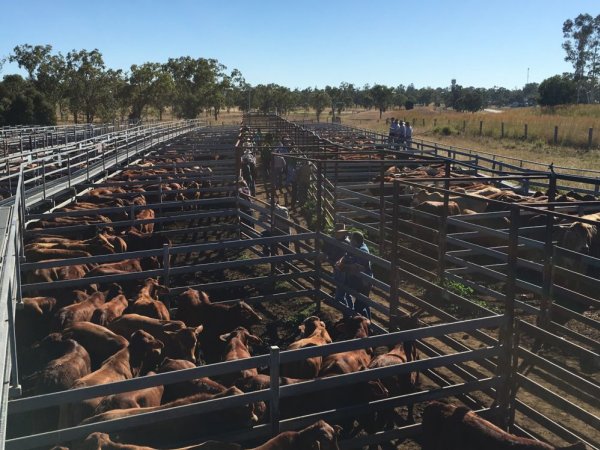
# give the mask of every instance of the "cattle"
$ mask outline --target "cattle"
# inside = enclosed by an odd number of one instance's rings
[[[304,450],[308,449],[331,450],[339,450],[337,439],[343,429],[336,425],[332,426],[320,419],[319,421],[299,431],[287,431],[283,432],[261,445],[249,450]]]
[[[73,450],[158,450],[153,447],[144,446],[140,446],[132,444],[124,444],[112,441],[109,435],[105,433],[95,432],[91,434],[78,446]],[[241,446],[237,444],[212,441],[208,441],[201,444],[189,446],[175,450],[242,450]]]
[[[303,337],[288,346],[288,350],[298,349],[307,347],[324,345],[333,342],[326,329],[325,323],[315,316],[311,316],[304,320],[299,327]],[[281,374],[287,377],[296,378],[311,379],[317,377],[320,371],[322,362],[322,357],[318,356],[282,365],[281,370]]]
[[[126,243],[129,251],[138,251],[152,249],[162,249],[164,245],[171,246],[171,241],[166,237],[162,235],[154,233],[149,234],[140,232],[137,228],[131,227],[122,236]]]
[[[140,330],[132,334],[129,340],[129,345],[108,358],[99,369],[81,378],[73,385],[72,389],[92,386],[130,379],[134,377],[143,375],[155,368],[161,356],[163,344],[144,331]],[[60,428],[76,425],[86,418],[92,415],[95,409],[102,400],[102,396],[71,404],[61,405],[59,421]]]
[[[56,249],[75,250],[87,252],[93,255],[113,254],[117,251],[113,243],[114,237],[101,233],[92,238],[84,240],[76,240],[59,237],[35,237],[30,243],[25,246],[25,251],[36,249]]]
[[[169,289],[159,284],[157,280],[150,278],[145,280],[145,283],[138,293],[136,298],[131,306],[131,312],[162,320],[170,320],[170,316],[169,311],[165,305],[160,301],[154,298],[161,294],[169,294]]]
[[[228,388],[219,383],[206,377],[198,378],[165,385],[162,401],[166,403],[182,398],[201,393],[216,394],[224,391]],[[179,359],[171,359],[167,357],[163,361],[157,371],[158,374],[174,371],[195,368],[195,364],[187,360]]]
[[[41,370],[23,379],[24,387],[27,395],[40,395],[63,390],[69,389],[77,380],[90,373],[91,369],[91,362],[90,357],[86,349],[74,340],[65,338],[59,333],[52,333],[35,345],[38,354],[43,354],[49,360]]]
[[[136,220],[143,221],[147,221],[149,222],[139,223],[139,231],[143,233],[153,233],[154,229],[154,222],[152,221],[155,217],[154,210],[150,209],[141,209],[136,214]]]
[[[193,327],[186,327],[183,322],[177,321],[161,320],[137,314],[126,314],[107,325],[109,329],[123,336],[127,336],[136,330],[144,330],[162,342],[165,346],[163,352],[167,357],[178,359],[185,359],[194,363],[197,361],[196,352],[198,344],[198,338],[203,329],[203,326]]]
[[[75,341],[71,339],[64,339],[59,333],[52,333],[34,346],[38,356],[45,361],[43,367],[38,371],[21,379],[24,396],[42,395],[69,389],[79,379],[89,374],[91,370],[90,357],[85,349]],[[34,434],[57,429],[58,407],[43,408],[27,413],[19,414],[11,418],[10,429],[20,435],[25,434]]]
[[[109,301],[99,306],[93,313],[90,320],[93,323],[104,326],[123,315],[123,313],[129,305],[127,298],[122,294],[120,294]]]
[[[177,312],[175,318],[183,321],[189,326],[194,327],[201,324],[205,326],[201,338],[201,342],[206,362],[216,362],[220,358],[222,342],[219,337],[238,326],[249,328],[253,325],[261,322],[262,318],[244,301],[237,302],[231,305],[227,304],[196,302],[191,295],[180,295],[177,299]]]
[[[101,215],[96,215],[92,216],[73,216],[53,217],[46,220],[38,220],[27,224],[26,229],[31,230],[49,229],[53,228],[77,225],[88,225],[92,224],[105,223],[107,224],[112,222],[108,217]]]
[[[119,409],[155,407],[160,406],[164,390],[164,385],[160,385],[123,393],[109,395],[103,398],[94,411],[94,416],[109,411]],[[150,371],[148,375],[153,374]]]
[[[434,401],[428,404],[423,411],[423,450],[478,450],[482,449],[495,450],[585,450],[586,446],[580,442],[567,446],[557,447],[535,440],[516,436],[508,433],[491,423],[478,416],[472,411],[465,407],[446,404]]]
[[[226,344],[221,361],[230,361],[252,357],[249,348],[249,344],[262,345],[263,343],[261,339],[253,335],[245,327],[237,327],[234,331],[220,336],[220,340]],[[218,378],[226,385],[231,385],[237,378],[258,375],[256,367],[226,374]]]
[[[92,257],[92,254],[86,251],[78,250],[73,250],[58,248],[45,248],[41,247],[37,244],[29,244],[28,247],[24,251],[26,260],[29,262],[38,262],[50,260],[55,260],[75,258],[79,258]]]
[[[408,342],[404,343],[400,343],[395,346],[387,353],[376,356],[370,363],[368,369],[374,369],[392,366],[418,360],[419,356],[414,342]],[[381,381],[389,392],[391,396],[398,396],[408,394],[415,391],[415,387],[419,384],[419,372],[411,372],[407,373],[384,378]],[[413,410],[413,404],[408,405],[408,413],[407,418],[409,422],[414,423]]]
[[[85,348],[90,356],[93,370],[97,370],[104,361],[129,345],[127,339],[116,334],[104,327],[90,322],[75,322],[70,327],[63,329],[62,334],[64,339],[72,339],[76,341]]]
[[[197,438],[199,434],[206,433],[226,432],[227,430],[243,428],[254,424],[257,420],[252,404],[217,410],[213,409],[209,412],[181,417],[174,419],[168,419],[159,426],[153,424],[143,425],[119,432],[119,440],[130,442],[139,445],[153,445],[164,448],[169,443],[175,441],[183,441]],[[87,424],[128,417],[149,412],[157,411],[243,394],[239,389],[232,387],[218,394],[211,394],[201,393],[167,403],[160,406],[143,408],[133,408],[114,410],[90,417],[81,423]]]
[[[482,196],[470,193],[469,196],[462,196],[450,195],[448,199],[455,202],[461,211],[467,209],[479,213],[485,212],[488,203],[486,198]],[[444,194],[439,192],[429,192],[423,189],[413,195],[412,206],[416,206],[427,201],[444,202]]]
[[[368,348],[328,355],[324,357],[319,375],[322,377],[350,373],[366,369],[371,361],[372,349]],[[364,317],[358,316],[348,317],[341,320],[335,324],[335,330],[337,333],[337,339],[339,340],[364,338],[369,336],[369,331],[370,321]]]
[[[560,225],[562,235],[559,241],[559,245],[572,251],[583,254],[600,258],[600,235],[597,228],[600,224],[600,213],[581,216],[581,219],[598,222],[598,225],[594,225],[577,221],[567,225]],[[571,262],[567,262],[565,259],[566,266],[575,268],[578,264]],[[581,263],[578,268],[582,270]]]
[[[100,292],[96,292],[89,296],[83,301],[59,309],[53,319],[52,326],[52,330],[61,331],[76,322],[87,321],[89,322],[95,310],[105,303],[105,298],[104,294]]]
[[[90,270],[90,265],[74,265],[37,269],[32,272],[26,273],[25,277],[26,283],[31,284],[49,282],[68,280],[77,280],[85,277]],[[49,260],[46,262],[55,261],[53,260]]]
[[[16,328],[15,330],[20,351],[27,348],[35,342],[40,340],[50,333],[50,318],[54,313],[57,303],[56,297],[29,297],[22,299],[22,308],[18,308],[15,313],[16,317]]]

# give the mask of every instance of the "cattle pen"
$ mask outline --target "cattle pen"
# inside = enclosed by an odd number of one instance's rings
[[[402,150],[394,149],[385,136],[332,124],[299,125],[273,115],[248,114],[243,127],[207,127],[195,122],[156,124],[120,131],[101,147],[95,142],[70,144],[31,156],[29,164],[6,162],[2,181],[10,195],[0,203],[0,227],[4,232],[0,291],[2,319],[11,325],[0,330],[4,379],[0,442],[7,449],[48,448],[56,444],[80,440],[96,430],[112,434],[143,425],[163,423],[251,403],[266,402],[269,414],[261,423],[221,432],[210,430],[191,439],[196,443],[209,438],[243,443],[308,425],[319,419],[337,422],[435,399],[454,398],[516,434],[556,443],[583,441],[591,448],[600,449],[598,300],[600,258],[564,247],[553,236],[566,223],[594,223],[579,216],[600,210],[598,173],[523,169],[522,165],[416,142]],[[94,386],[32,396],[22,396],[18,329],[14,325],[24,298],[98,284],[135,282],[154,277],[170,288],[169,300],[192,287],[210,293],[214,301],[232,304],[241,298],[268,313],[270,304],[286,305],[299,300],[315,315],[349,313],[333,296],[335,282],[331,268],[318,258],[326,244],[358,256],[359,251],[328,236],[334,222],[363,231],[374,254],[367,257],[373,266],[373,293],[369,298],[347,289],[371,306],[373,336],[296,350],[285,350],[273,337],[257,356]],[[267,389],[100,422],[19,434],[15,423],[34,412],[92,398],[230,373],[255,368],[271,377]],[[239,175],[245,134],[260,128],[262,132],[292,138],[296,151],[283,157],[310,165],[311,181],[306,223],[276,217],[276,192],[273,172],[264,181],[265,197],[240,195]],[[25,242],[47,234],[80,236],[150,224],[157,235],[168,238],[169,244],[117,253],[37,262],[25,259]],[[291,362],[348,351],[389,346],[413,340],[423,358],[402,364],[286,385],[280,383],[280,368]],[[418,371],[425,379],[421,389],[385,398],[360,400],[298,415],[281,409],[287,400],[338,387]],[[61,207],[85,200],[91,188],[125,188],[134,182],[122,178],[124,171],[142,172],[150,167],[157,172],[134,180],[146,195],[146,204],[58,211]],[[141,272],[41,282],[30,277],[39,270],[115,262],[150,257],[158,264]],[[419,436],[419,421],[348,436],[339,445],[344,448],[356,448]],[[518,202],[478,197],[453,187],[479,182],[526,199]],[[35,221],[80,216],[113,216],[114,220],[31,229],[26,226]],[[441,215],[413,207],[410,201],[422,189],[439,194]],[[470,214],[447,214],[450,202],[469,205]],[[579,202],[559,197],[568,191],[587,197]],[[137,196],[140,191],[111,194],[123,200]],[[393,176],[425,168],[418,177]],[[139,219],[139,213],[151,208],[155,217]],[[162,447],[189,444],[184,440],[161,443]],[[544,189],[543,200],[531,192]],[[407,317],[418,320],[407,329]]]

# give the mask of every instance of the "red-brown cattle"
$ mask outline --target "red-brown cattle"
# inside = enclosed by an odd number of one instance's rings
[[[92,386],[130,379],[134,377],[143,375],[155,368],[159,361],[163,344],[144,331],[138,330],[130,337],[128,346],[107,359],[99,369],[79,379],[71,388],[79,388]],[[60,428],[76,425],[86,418],[92,415],[95,409],[103,398],[98,397],[71,404],[61,405],[59,423]]]
[[[162,402],[166,403],[196,394],[202,393],[215,394],[225,391],[227,388],[221,384],[206,377],[203,377],[165,385]],[[180,370],[195,368],[195,364],[187,360],[179,359],[171,359],[167,357],[161,364],[156,373],[163,373]]]
[[[252,357],[248,346],[253,344],[260,345],[263,343],[261,339],[249,333],[247,329],[243,327],[237,327],[234,331],[220,336],[220,339],[226,344],[221,361],[231,361]],[[241,377],[247,377],[259,374],[256,368],[243,370],[225,374],[219,377],[220,381],[227,385],[232,385],[235,380]]]
[[[323,358],[320,374],[321,377],[350,373],[366,369],[371,361],[372,355],[372,349],[368,348],[328,355]],[[336,323],[335,328],[337,335],[336,340],[357,339],[369,336],[369,329],[370,321],[362,316],[352,316],[354,317],[345,318]]]
[[[337,439],[341,431],[341,427],[337,426],[332,426],[320,419],[319,421],[308,427],[300,431],[289,431],[283,432],[261,445],[249,450],[304,450],[309,449],[332,450],[339,450]]]
[[[157,450],[155,447],[141,446],[131,444],[124,444],[112,441],[109,435],[105,433],[96,432],[89,435],[81,445],[77,447],[77,450]],[[212,441],[208,441],[204,443],[172,450],[242,450],[241,446],[237,444]],[[62,448],[57,448],[51,450],[62,450]]]
[[[215,362],[219,360],[220,356],[220,346],[222,343],[219,337],[236,327],[241,326],[248,328],[255,324],[259,323],[262,319],[246,302],[241,301],[231,305],[215,303],[200,303],[196,302],[188,295],[183,295],[178,297],[176,319],[184,321],[189,326],[193,326],[204,325],[204,330],[201,337],[201,344],[204,352],[204,356],[207,362]]]
[[[164,245],[171,245],[171,241],[166,237],[160,234],[153,233],[149,234],[140,232],[137,228],[132,227],[122,235],[123,239],[126,241],[129,251],[137,251],[153,249],[162,249]]]
[[[506,432],[490,422],[478,416],[474,412],[463,406],[456,406],[433,401],[423,410],[423,450],[478,450],[482,449],[495,450],[585,450],[586,446],[580,442],[568,446],[556,447],[536,440],[519,437]]]
[[[93,323],[104,326],[121,316],[122,316],[129,304],[128,299],[122,294],[120,294],[109,301],[99,306],[93,313],[90,320]]]
[[[141,209],[136,214],[136,220],[142,220],[144,221],[149,220],[154,220],[155,216],[154,210],[150,209]],[[154,229],[154,222],[150,221],[148,222],[138,224],[140,233],[153,233]]]
[[[117,394],[113,394],[103,398],[94,411],[94,416],[109,411],[119,409],[155,407],[160,405],[165,387],[162,385]],[[148,375],[152,375],[153,372],[149,372]]]
[[[62,331],[64,339],[72,339],[76,341],[85,348],[90,356],[92,365],[92,370],[97,370],[102,364],[106,360],[128,345],[127,339],[113,332],[102,326],[89,322],[77,322]]]
[[[300,349],[301,348],[324,345],[333,342],[326,329],[325,323],[315,316],[311,316],[304,320],[303,324],[299,326],[301,333],[301,338],[288,346],[288,350]],[[320,371],[322,363],[322,357],[318,356],[299,361],[295,361],[281,366],[281,374],[286,377],[306,379],[311,379],[317,377]]]
[[[75,280],[83,278],[90,271],[90,267],[87,265],[72,265],[68,266],[54,267],[51,268],[37,269],[32,272],[27,273],[25,276],[26,282],[29,284],[58,281],[67,280]]]
[[[169,311],[166,306],[162,302],[158,300],[158,295],[163,294],[168,294],[169,289],[159,284],[157,280],[150,278],[145,280],[144,286],[139,291],[136,298],[131,306],[131,311],[134,313],[161,320],[170,320],[170,316]]]
[[[105,300],[104,294],[100,292],[96,292],[91,295],[82,301],[59,309],[53,319],[52,326],[52,330],[60,331],[72,325],[73,323],[85,321],[90,321],[92,315],[97,308],[104,304]]]

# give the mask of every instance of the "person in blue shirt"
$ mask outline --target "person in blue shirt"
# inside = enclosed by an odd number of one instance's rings
[[[372,285],[371,281],[363,279],[361,272],[372,278],[373,274],[370,262],[368,259],[347,252],[346,255],[342,258],[341,263],[342,270],[346,273],[346,285],[350,288],[367,297],[369,297]],[[360,232],[355,231],[350,234],[350,244],[365,253],[370,254],[368,247],[364,241],[364,235]],[[354,302],[354,310],[370,320],[371,317],[370,312],[370,308],[364,300],[357,298]]]
[[[335,292],[334,297],[336,301],[341,303],[350,308],[352,307],[351,299],[342,285],[346,283],[346,273],[339,267],[338,262],[346,255],[346,250],[336,245],[332,244],[326,242],[323,246],[323,259],[333,267],[333,276],[335,283]],[[341,243],[350,244],[347,231],[343,223],[339,223],[334,226],[333,237]]]

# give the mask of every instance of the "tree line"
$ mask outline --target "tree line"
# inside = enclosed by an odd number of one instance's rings
[[[165,63],[148,62],[130,67],[129,71],[107,68],[100,50],[73,50],[65,54],[54,52],[51,45],[18,45],[7,58],[26,71],[27,78],[12,74],[5,76],[0,84],[0,125],[35,124],[54,124],[57,120],[78,122],[138,120],[143,117],[155,116],[161,119],[167,108],[177,118],[195,118],[202,113],[211,113],[217,121],[221,111],[236,108],[244,111],[251,109],[267,112],[276,110],[283,114],[295,109],[314,109],[318,121],[325,110],[340,114],[343,109],[355,107],[378,110],[380,115],[390,108],[412,109],[416,105],[443,105],[454,110],[475,112],[489,105],[498,107],[511,106],[552,105],[577,102],[594,103],[600,99],[600,15],[581,14],[573,20],[569,19],[563,25],[565,59],[573,64],[574,72],[548,78],[541,83],[528,83],[523,88],[511,89],[496,86],[492,88],[463,87],[454,79],[448,87],[428,87],[416,88],[413,84],[393,86],[379,84],[358,86],[346,82],[322,88],[291,89],[277,84],[248,84],[238,69],[229,70],[216,59],[184,57],[171,58]]]

